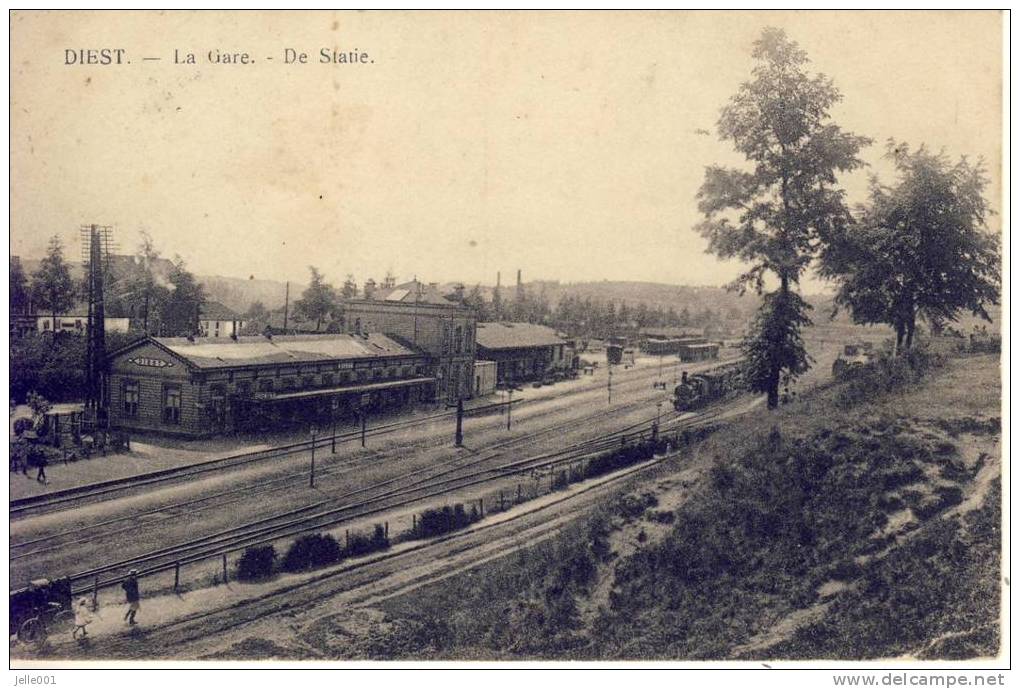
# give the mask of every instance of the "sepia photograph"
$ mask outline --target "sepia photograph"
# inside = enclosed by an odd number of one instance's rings
[[[943,685],[949,669],[963,686],[1003,686],[1010,663],[1008,408],[1008,11],[825,11],[9,10],[9,668],[11,685],[61,683],[48,670],[198,668],[832,668],[815,685]]]

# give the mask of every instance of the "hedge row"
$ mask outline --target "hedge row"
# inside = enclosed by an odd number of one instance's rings
[[[237,578],[244,581],[253,581],[267,578],[277,570],[288,572],[299,572],[322,567],[337,563],[349,557],[355,557],[390,548],[390,542],[382,525],[375,525],[372,535],[356,534],[351,536],[346,547],[342,547],[332,535],[318,533],[301,536],[293,542],[280,562],[273,544],[247,547],[238,563]]]

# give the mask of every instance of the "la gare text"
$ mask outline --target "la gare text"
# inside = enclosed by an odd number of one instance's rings
[[[250,65],[260,61],[288,64],[358,64],[362,65],[375,63],[368,52],[357,50],[343,50],[331,48],[322,48],[316,53],[311,54],[291,48],[285,48],[281,54],[265,56],[260,58],[249,52],[214,49],[203,51],[190,51],[179,49],[174,49],[168,61],[174,64],[194,65],[199,64],[236,65]],[[111,66],[131,64],[132,62],[125,48],[79,48],[64,50],[64,64],[68,66]],[[137,61],[163,61],[163,56],[146,56]]]

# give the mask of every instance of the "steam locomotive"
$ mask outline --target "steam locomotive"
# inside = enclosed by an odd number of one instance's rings
[[[674,408],[679,412],[689,411],[700,408],[713,401],[723,398],[728,394],[742,387],[742,373],[741,364],[737,362],[722,365],[701,373],[689,375],[683,372],[680,384],[674,389]]]

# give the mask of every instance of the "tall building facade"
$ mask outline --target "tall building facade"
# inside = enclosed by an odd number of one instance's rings
[[[472,397],[474,393],[474,378],[476,313],[456,300],[442,295],[437,286],[413,281],[390,288],[377,290],[371,299],[352,300],[345,303],[345,326],[349,334],[381,333],[429,354],[436,379],[436,398],[451,404],[458,400]]]

